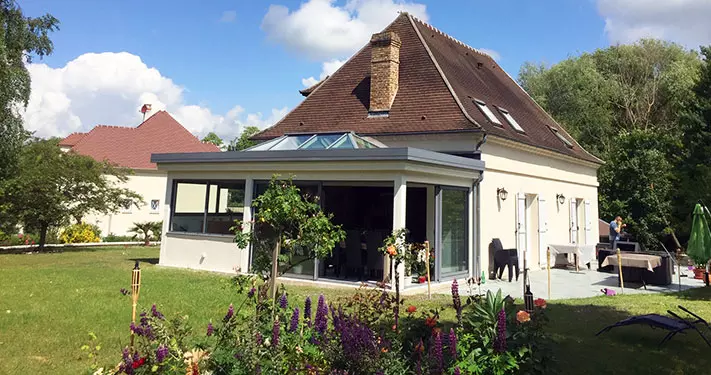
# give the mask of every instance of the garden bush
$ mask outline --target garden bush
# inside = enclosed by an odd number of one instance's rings
[[[110,233],[101,240],[104,242],[134,242],[135,240],[134,236],[124,235],[117,235],[113,233]]]
[[[39,234],[31,233],[19,233],[11,235],[4,235],[0,240],[0,245],[5,246],[32,245],[36,245],[39,240]],[[47,232],[46,244],[56,244],[60,243],[58,231],[55,229],[49,229]]]
[[[63,229],[59,237],[60,242],[69,244],[80,243],[89,243],[100,242],[101,238],[100,236],[101,232],[98,226],[82,222],[83,223],[73,224]]]
[[[446,326],[439,321],[439,310],[419,311],[381,288],[361,288],[354,296],[327,302],[323,295],[313,300],[308,296],[301,309],[290,300],[288,292],[282,287],[275,302],[268,297],[268,285],[256,278],[240,277],[234,279],[244,297],[239,304],[226,307],[226,314],[192,331],[180,316],[168,319],[156,306],[140,315],[140,320],[130,327],[135,336],[135,346],[123,348],[122,361],[117,365],[100,368],[95,363],[90,374],[210,374],[214,375],[257,374],[327,374],[338,375],[385,374],[547,374],[552,372],[550,352],[545,345],[545,301],[536,299],[536,307],[530,313],[520,309],[512,298],[491,293],[461,301],[457,281],[452,284],[452,306],[458,318],[454,325]],[[396,324],[401,305],[402,316]]]

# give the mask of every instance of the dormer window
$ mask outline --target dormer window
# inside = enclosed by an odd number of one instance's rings
[[[509,112],[509,111],[503,108],[499,107],[498,108],[499,110],[503,116],[512,128],[521,133],[526,133],[523,129],[517,122]]]
[[[558,129],[551,127],[550,128],[553,132],[567,147],[572,149],[574,146],[572,142],[566,138],[560,133]]]
[[[485,116],[489,122],[490,122],[497,125],[502,126],[502,123],[500,121],[488,107],[485,102],[481,101],[482,100],[475,99],[474,102]]]

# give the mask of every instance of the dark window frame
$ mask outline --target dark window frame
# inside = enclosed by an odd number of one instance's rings
[[[219,190],[222,185],[241,185],[243,190],[246,192],[246,180],[240,179],[231,180],[229,179],[177,179],[172,181],[170,207],[169,232],[178,233],[224,236],[228,236],[230,234],[216,233],[211,233],[207,231],[207,220],[209,214],[216,215],[220,214],[217,209],[214,213],[209,213],[210,205],[210,194],[211,186],[217,186],[216,206],[219,206]],[[177,192],[178,184],[193,184],[205,186],[205,199],[202,212],[203,218],[201,231],[177,231],[173,230],[174,220],[176,214]]]

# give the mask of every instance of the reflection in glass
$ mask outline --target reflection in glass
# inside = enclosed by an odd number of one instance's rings
[[[467,270],[468,264],[467,225],[467,200],[468,192],[464,190],[455,190],[443,189],[441,192],[441,214],[442,218],[441,223],[441,238],[442,244],[440,264],[441,264],[441,274],[445,275],[463,272]]]

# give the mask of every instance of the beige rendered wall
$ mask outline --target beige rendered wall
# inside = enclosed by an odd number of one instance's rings
[[[112,233],[118,235],[129,235],[128,230],[132,226],[134,222],[157,221],[161,221],[163,217],[163,208],[166,188],[167,174],[165,171],[142,170],[135,170],[134,173],[123,186],[134,191],[143,197],[143,204],[140,208],[132,207],[130,212],[120,212],[109,215],[89,215],[84,218],[85,222],[98,225],[102,232],[102,237]],[[151,200],[159,200],[159,206],[157,210],[152,210],[150,206]]]
[[[596,244],[599,230],[597,223],[598,214],[597,171],[595,166],[581,164],[513,148],[493,142],[489,142],[482,147],[482,158],[487,166],[480,187],[481,228],[480,245],[482,256],[482,271],[489,268],[489,244],[493,238],[500,238],[505,249],[517,247],[517,196],[520,192],[526,196],[527,244],[531,248],[529,254],[529,266],[533,271],[545,262],[545,248],[549,244],[570,244],[571,213],[570,202],[575,201],[578,205],[579,236],[578,243]],[[497,195],[497,188],[504,188],[508,193],[508,198],[502,202]],[[543,242],[539,241],[539,227],[547,228]],[[565,204],[559,204],[556,197],[559,193],[565,195]],[[585,201],[589,201],[589,218],[585,222]],[[539,222],[540,203],[544,205],[544,215]]]
[[[213,235],[178,233],[167,233],[163,235],[160,256],[160,264],[166,266],[222,272],[234,273],[240,270],[242,258],[248,256],[247,252],[238,248],[233,241],[234,236],[226,235]]]

